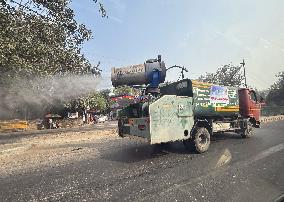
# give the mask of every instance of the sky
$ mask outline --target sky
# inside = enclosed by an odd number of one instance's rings
[[[284,0],[170,0],[103,0],[104,6],[107,11],[108,18],[101,18],[96,4],[91,0],[72,0],[71,7],[75,13],[77,21],[86,25],[93,33],[93,39],[85,43],[82,48],[84,54],[94,65],[100,60],[106,87],[110,86],[110,67],[119,67],[134,64],[140,64],[151,58],[156,58],[159,53],[168,67],[175,65],[185,66],[190,71],[185,75],[189,78],[194,79],[207,72],[214,72],[223,65],[231,63],[236,66],[244,59],[246,63],[247,81],[248,85],[263,91],[276,81],[275,74],[284,70]],[[176,69],[167,72],[167,80],[176,81],[180,74]]]

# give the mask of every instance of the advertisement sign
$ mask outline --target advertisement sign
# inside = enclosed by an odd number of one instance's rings
[[[229,104],[228,88],[227,87],[219,86],[211,86],[210,93],[210,102],[212,105],[221,104],[227,104],[225,105]]]

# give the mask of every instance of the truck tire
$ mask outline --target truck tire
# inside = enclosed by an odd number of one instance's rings
[[[248,120],[247,127],[242,129],[240,135],[241,133],[241,137],[244,138],[249,138],[253,136],[253,127],[251,122],[249,121]]]
[[[206,152],[209,148],[210,142],[210,134],[206,128],[202,127],[198,127],[192,134],[192,138],[187,140],[184,140],[183,142],[185,147],[189,150],[193,147],[197,153],[202,153]]]

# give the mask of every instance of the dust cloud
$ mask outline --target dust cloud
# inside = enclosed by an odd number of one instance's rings
[[[33,118],[41,116],[48,111],[51,107],[58,107],[63,105],[63,103],[95,91],[96,91],[98,86],[102,79],[98,77],[94,77],[93,75],[59,75],[44,77],[36,77],[31,79],[27,79],[22,77],[17,77],[10,81],[8,86],[0,86],[0,119],[25,118]]]

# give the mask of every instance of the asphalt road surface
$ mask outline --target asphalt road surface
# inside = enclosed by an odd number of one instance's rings
[[[208,153],[200,154],[186,151],[181,143],[172,143],[168,145],[160,146],[149,145],[140,141],[126,138],[107,141],[100,144],[87,145],[81,144],[77,146],[96,147],[99,153],[88,159],[78,162],[70,162],[66,165],[47,169],[39,169],[35,172],[21,173],[7,177],[0,177],[0,201],[266,201],[274,201],[284,193],[284,121],[265,124],[261,129],[255,129],[256,135],[249,139],[241,139],[238,135],[230,134],[221,134],[214,137]]]

